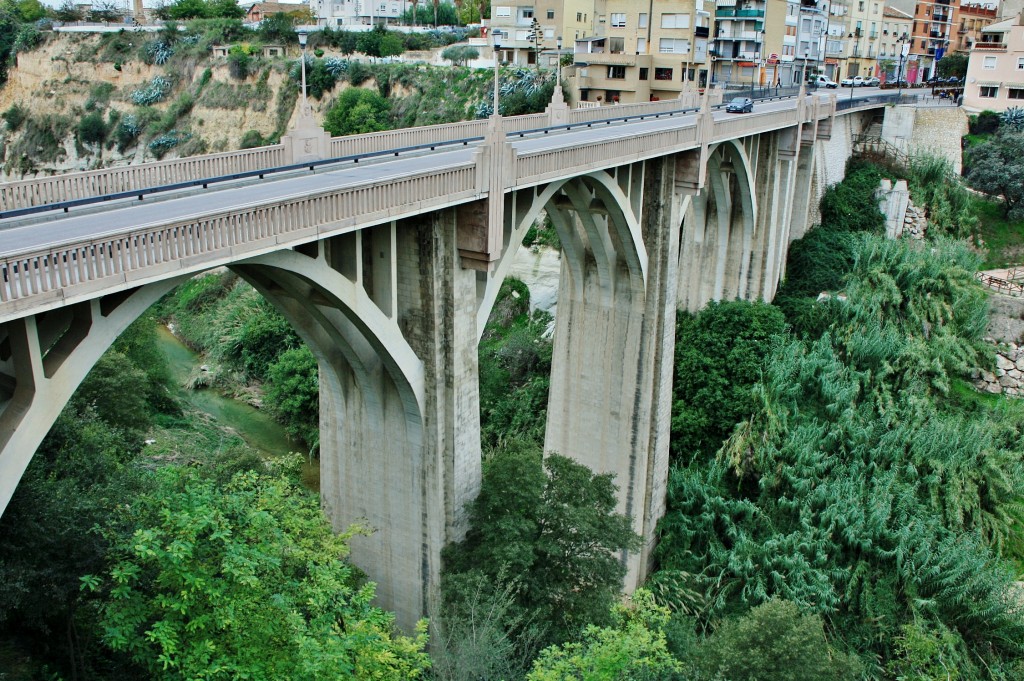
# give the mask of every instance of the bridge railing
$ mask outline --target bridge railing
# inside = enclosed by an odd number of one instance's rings
[[[486,119],[447,124],[432,125],[332,138],[330,144],[330,155],[335,158],[374,153],[393,149],[413,147],[429,144],[451,142],[468,138],[482,137],[486,131],[488,123]]]
[[[97,196],[111,195],[147,187],[170,185],[206,177],[215,177],[259,170],[286,164],[284,146],[279,144],[237,151],[221,153],[51,176],[0,184],[0,211],[11,210]]]
[[[47,301],[73,298],[77,293],[92,291],[103,282],[112,289],[120,283],[161,276],[223,264],[225,258],[238,259],[239,255],[252,255],[310,235],[325,236],[362,223],[392,219],[433,206],[439,207],[471,198],[478,192],[476,166],[471,162],[379,182],[365,182],[284,199],[275,199],[240,210],[236,208],[135,229],[130,233],[82,239],[52,246],[7,253],[0,257],[0,302],[8,313],[18,310],[18,301],[31,300],[36,306]]]

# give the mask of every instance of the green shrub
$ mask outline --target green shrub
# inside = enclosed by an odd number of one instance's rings
[[[812,614],[801,614],[796,605],[785,601],[773,600],[754,608],[745,616],[724,621],[715,632],[696,652],[699,666],[709,678],[721,678],[733,681],[835,681],[859,679],[863,669],[857,657],[836,651],[827,643],[821,618]]]
[[[979,135],[995,133],[998,130],[1000,122],[1000,117],[999,113],[989,110],[984,110],[975,116],[969,117],[969,129],[970,133]]]
[[[102,114],[98,112],[93,112],[84,116],[79,122],[77,129],[77,136],[79,141],[83,144],[87,144],[102,145],[106,140],[109,130]]]
[[[240,142],[240,149],[247,149],[263,146],[267,143],[260,132],[256,130],[248,130],[243,135]]]
[[[18,130],[28,117],[28,110],[19,104],[15,103],[8,109],[0,115],[4,120],[9,131],[13,132]]]
[[[347,135],[373,132],[390,129],[388,113],[390,106],[388,101],[375,91],[359,88],[349,88],[342,92],[325,117],[324,128],[334,136]]]
[[[248,50],[247,46],[239,45],[234,45],[229,49],[228,56],[229,73],[232,77],[241,80],[243,80],[248,77],[252,62],[252,58]]]
[[[884,232],[885,220],[874,199],[874,192],[882,178],[880,173],[876,167],[852,159],[848,164],[845,180],[829,187],[824,194],[820,203],[821,221],[832,228],[848,231]]]
[[[135,104],[141,106],[149,106],[164,100],[171,90],[172,84],[170,80],[163,76],[156,76],[142,87],[131,92],[129,96],[131,101]]]

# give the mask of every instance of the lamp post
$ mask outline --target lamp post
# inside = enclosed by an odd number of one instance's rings
[[[907,35],[905,32],[897,41],[900,46],[900,53],[897,72],[898,98],[901,97],[902,83],[902,65],[906,50],[909,51],[909,47],[907,44]]]
[[[751,94],[750,98],[753,100],[754,96],[755,78],[758,71],[759,63],[760,49],[761,43],[758,42],[757,37],[759,36],[763,36],[763,32],[755,32],[755,36],[754,45],[755,47],[753,65],[752,63],[751,84]]]
[[[304,116],[309,114],[306,87],[306,77],[305,58],[308,34],[304,28],[297,31],[299,43],[301,47],[301,68],[302,110]]]
[[[802,81],[806,83],[809,82],[808,73],[809,49],[806,49],[804,56],[804,67],[802,77]]]
[[[499,114],[500,64],[500,46],[498,40],[497,33],[492,31],[494,59],[494,81],[493,104],[493,116],[498,118]]]

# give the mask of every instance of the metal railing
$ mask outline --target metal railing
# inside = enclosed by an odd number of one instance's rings
[[[1017,297],[1024,297],[1024,285],[1015,281],[1009,281],[1006,279],[1000,278],[985,272],[977,272],[974,277],[987,287],[1000,293]]]

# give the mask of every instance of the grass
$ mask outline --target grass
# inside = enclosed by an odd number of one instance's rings
[[[994,269],[1024,263],[1024,222],[1007,220],[999,203],[975,195],[972,199],[973,208],[980,221],[979,233],[987,250],[987,255],[983,266],[987,269]]]

